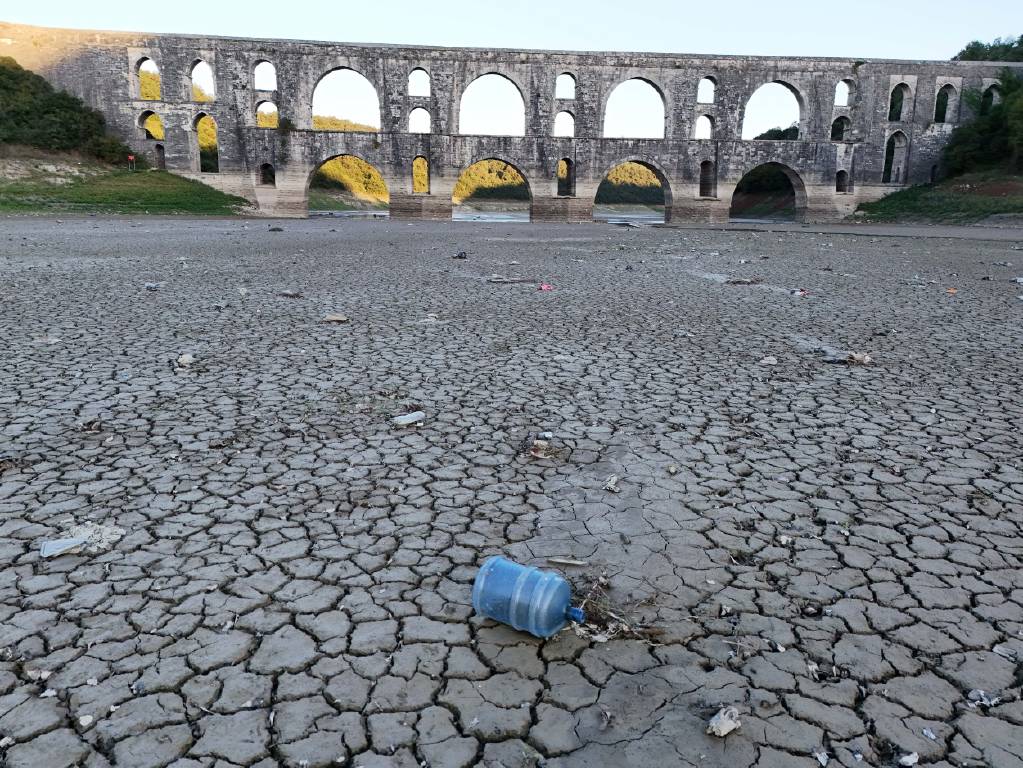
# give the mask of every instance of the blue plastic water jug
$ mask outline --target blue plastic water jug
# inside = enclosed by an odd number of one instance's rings
[[[571,587],[559,574],[519,564],[500,556],[494,556],[485,561],[475,578],[472,601],[476,612],[541,638],[551,637],[565,627],[569,620],[579,623],[585,621],[584,611],[571,605]]]

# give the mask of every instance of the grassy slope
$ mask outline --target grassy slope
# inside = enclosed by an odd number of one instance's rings
[[[17,180],[0,179],[0,213],[51,212],[76,212],[229,215],[235,215],[247,201],[220,192],[203,184],[160,171],[101,170],[90,176],[61,185],[50,183],[39,175]]]
[[[923,185],[896,192],[878,201],[861,205],[859,209],[864,215],[858,218],[874,221],[890,221],[948,223],[974,223],[996,214],[1023,214],[1023,177],[994,173],[974,173],[931,185]]]

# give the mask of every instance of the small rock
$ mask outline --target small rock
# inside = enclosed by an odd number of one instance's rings
[[[188,353],[182,353],[177,359],[177,365],[181,368],[188,368],[195,362],[195,358],[192,354]]]
[[[94,716],[86,715],[79,718],[79,725],[84,728],[88,728],[94,721]]]
[[[337,313],[328,313],[321,322],[339,324],[347,323],[351,320],[346,315]]]
[[[914,766],[918,764],[919,760],[919,756],[916,752],[903,756],[899,761],[899,766]]]
[[[759,361],[759,365],[766,366],[773,366],[778,364],[777,358],[773,356],[766,356]]]

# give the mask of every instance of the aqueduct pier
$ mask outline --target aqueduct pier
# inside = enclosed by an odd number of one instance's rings
[[[859,204],[911,184],[930,181],[938,171],[941,151],[955,125],[972,116],[962,94],[968,89],[982,93],[987,104],[998,97],[998,77],[1004,63],[496,50],[253,39],[52,29],[0,22],[0,51],[105,114],[110,128],[157,165],[254,201],[264,215],[306,216],[309,179],[324,160],[352,154],[376,166],[390,189],[392,217],[450,219],[453,189],[462,171],[479,160],[498,159],[515,166],[529,183],[533,219],[555,221],[590,221],[598,185],[609,170],[626,160],[643,163],[655,172],[664,186],[668,221],[727,221],[733,190],[747,171],[766,163],[778,164],[793,183],[799,216],[822,222],[845,217]],[[313,130],[312,93],[322,77],[339,69],[352,69],[371,81],[381,106],[378,134]],[[500,74],[518,87],[526,107],[524,136],[483,136],[458,134],[460,96],[474,80],[488,74]],[[605,109],[613,89],[632,78],[652,84],[665,102],[663,139],[604,138]],[[764,83],[782,83],[795,97],[800,109],[798,141],[741,140],[744,112],[751,95]],[[212,115],[218,126],[219,172],[202,173],[196,121]],[[215,100],[203,103],[193,99],[192,72],[203,61],[214,72]],[[148,60],[161,74],[160,99],[143,99],[139,70]],[[282,128],[257,126],[257,107],[267,101],[277,105]],[[274,65],[276,89],[257,90],[253,73],[263,61]],[[429,165],[429,190],[414,191],[412,167],[418,157]],[[430,113],[429,133],[409,132],[409,114],[419,108]],[[429,95],[409,95],[410,74],[422,69],[429,78]],[[555,117],[565,111],[574,118],[574,136],[554,136]],[[141,124],[154,112],[166,128],[162,140],[151,139]],[[573,98],[557,98],[556,81],[565,74],[574,80]],[[698,99],[698,85],[708,79],[715,87],[712,101]],[[699,119],[713,126],[711,138],[695,138]],[[559,185],[557,169],[563,159],[571,175]],[[848,100],[836,98],[836,87],[848,92]]]

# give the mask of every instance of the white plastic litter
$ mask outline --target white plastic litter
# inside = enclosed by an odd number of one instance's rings
[[[396,417],[392,419],[392,423],[396,426],[409,426],[417,424],[423,421],[426,417],[426,413],[422,411],[416,411],[405,415]]]
[[[738,710],[734,707],[724,707],[710,720],[706,730],[708,734],[723,738],[733,731],[741,727]]]
[[[903,756],[899,761],[899,766],[914,766],[918,764],[919,760],[919,756],[916,752]]]

